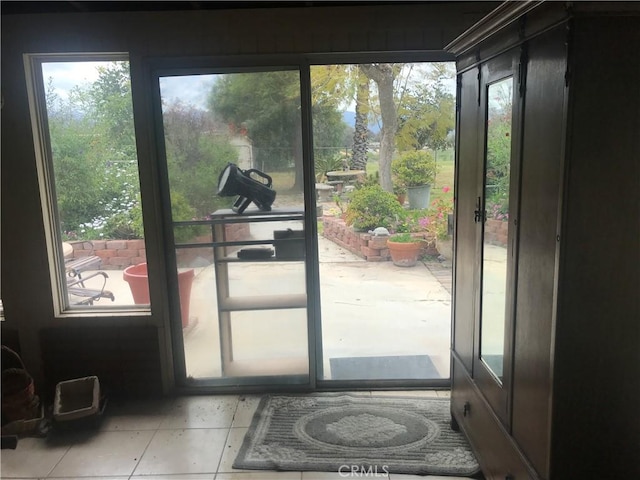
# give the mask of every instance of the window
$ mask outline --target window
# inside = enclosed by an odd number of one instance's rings
[[[35,136],[39,144],[38,167],[49,246],[57,313],[89,310],[95,312],[106,309],[120,309],[137,304],[149,304],[145,264],[145,245],[132,105],[129,66],[126,57],[105,56],[79,57],[31,56],[29,65],[32,75],[32,111],[36,114]],[[147,295],[133,295],[128,283],[140,282]],[[122,274],[135,266],[139,274],[132,276]]]

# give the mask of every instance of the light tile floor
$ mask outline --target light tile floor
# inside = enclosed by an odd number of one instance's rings
[[[220,395],[170,398],[161,400],[119,403],[110,402],[99,429],[91,432],[53,432],[45,438],[20,438],[16,450],[1,450],[1,478],[35,478],[125,480],[328,480],[360,477],[324,472],[275,472],[233,469],[232,464],[244,437],[260,399],[260,395]],[[362,395],[449,396],[449,391],[421,391],[379,392],[357,392]],[[456,477],[420,476],[392,474],[382,477],[380,472],[376,478],[396,480],[440,479],[456,480]]]

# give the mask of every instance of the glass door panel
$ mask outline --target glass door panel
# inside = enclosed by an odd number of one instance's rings
[[[510,176],[511,155],[513,78],[509,77],[489,85],[487,91],[486,158],[483,185],[485,197],[485,224],[483,230],[482,289],[480,358],[501,383],[504,370],[505,328],[508,304],[507,297],[508,266],[507,245],[509,236]]]
[[[304,220],[300,75],[297,70],[257,71],[175,75],[159,77],[168,190],[177,272],[193,271],[193,282],[187,301],[180,295],[182,314],[188,306],[188,316],[182,320],[185,378],[210,384],[263,384],[268,383],[305,384],[309,382],[309,368]],[[268,193],[271,203],[263,201],[262,193]]]
[[[452,63],[398,63],[394,64],[366,64],[320,65],[311,67],[313,146],[317,201],[323,213],[318,229],[322,360],[318,381],[381,385],[385,382],[406,385],[439,385],[448,383],[450,365],[451,303],[451,255],[444,247],[451,238],[446,222],[453,212],[455,88],[455,69]],[[409,186],[393,175],[392,160],[402,155],[427,159],[437,170],[431,182],[431,202],[414,206],[406,194]],[[424,256],[410,268],[395,265],[390,259],[385,237],[370,234],[377,227],[384,227],[393,232],[408,232],[415,236],[440,234],[440,245],[424,250]],[[355,204],[361,205],[357,214]]]

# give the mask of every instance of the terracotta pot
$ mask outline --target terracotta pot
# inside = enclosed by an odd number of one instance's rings
[[[123,272],[123,279],[129,284],[135,304],[150,304],[148,282],[147,263],[142,263],[127,267]],[[178,277],[181,317],[183,329],[189,325],[189,317],[190,297],[193,280],[195,276],[193,268],[179,273]]]
[[[416,265],[422,246],[422,242],[394,242],[388,239],[387,244],[394,265],[404,267],[411,267]]]

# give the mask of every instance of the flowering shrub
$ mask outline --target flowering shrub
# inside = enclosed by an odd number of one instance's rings
[[[441,190],[445,195],[443,195],[433,201],[429,210],[429,218],[431,219],[430,230],[436,238],[443,239],[447,237],[448,233],[448,215],[453,213],[453,195],[446,195],[451,190],[447,185]]]
[[[508,221],[509,217],[508,209],[508,205],[506,205],[499,203],[493,203],[488,205],[487,212],[487,217],[490,218],[503,221]]]
[[[412,233],[428,231],[431,221],[426,210],[405,210],[403,214],[398,216],[391,226],[392,233]]]

